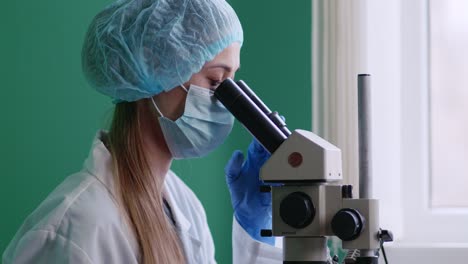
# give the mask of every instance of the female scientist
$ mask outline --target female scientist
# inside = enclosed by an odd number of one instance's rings
[[[115,111],[109,131],[98,131],[89,155],[81,171],[66,178],[26,220],[3,255],[3,263],[183,263],[215,263],[214,246],[203,207],[195,195],[170,169],[172,160],[202,157],[219,146],[229,134],[233,125],[234,118],[213,95],[213,90],[225,79],[233,76],[239,65],[240,50],[243,40],[243,32],[237,16],[225,0],[120,0],[107,7],[94,18],[86,35],[82,53],[82,59],[85,76],[94,88],[113,99],[115,103]],[[258,192],[258,171],[269,155],[258,143],[254,142],[249,147],[247,161],[237,150],[226,167],[227,180],[235,213],[233,228],[233,258],[235,263],[278,263],[282,261],[280,249],[274,247],[273,238],[262,238],[258,235],[261,228],[266,228],[271,218],[269,196]]]

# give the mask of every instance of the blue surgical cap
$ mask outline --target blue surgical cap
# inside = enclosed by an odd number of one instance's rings
[[[242,44],[243,40],[243,31],[237,15],[228,3],[224,0],[120,0],[108,6],[94,18],[86,35],[82,52],[82,64],[84,73],[87,79],[95,89],[117,101],[134,101],[153,96],[163,91],[167,91],[188,81],[192,75],[200,71],[204,64],[209,61],[231,44],[235,42]]]

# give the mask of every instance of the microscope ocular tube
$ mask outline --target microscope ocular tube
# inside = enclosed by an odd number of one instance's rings
[[[271,153],[272,153],[285,141],[287,137],[280,129],[260,108],[233,80],[228,78],[216,89],[214,94],[234,116],[237,120],[241,122],[254,137]]]
[[[272,112],[250,88],[244,81],[240,80],[235,83],[242,89],[242,90],[270,119],[283,133],[288,138],[291,134],[290,130],[287,128],[286,124],[279,114],[275,111],[276,112]]]

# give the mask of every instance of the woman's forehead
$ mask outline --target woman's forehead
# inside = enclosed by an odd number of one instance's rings
[[[233,43],[217,55],[214,59],[210,61],[205,64],[204,68],[213,68],[220,67],[225,69],[229,71],[236,71],[240,66],[240,45],[237,43]]]

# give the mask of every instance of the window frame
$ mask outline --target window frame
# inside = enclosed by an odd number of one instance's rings
[[[468,208],[432,208],[431,203],[431,176],[430,163],[431,159],[430,122],[430,39],[429,0],[417,0],[415,1],[401,1],[402,17],[402,43],[401,47],[402,57],[401,78],[402,82],[401,89],[401,149],[402,187],[404,241],[433,244],[438,243],[468,243],[468,228],[460,228],[468,224]]]

